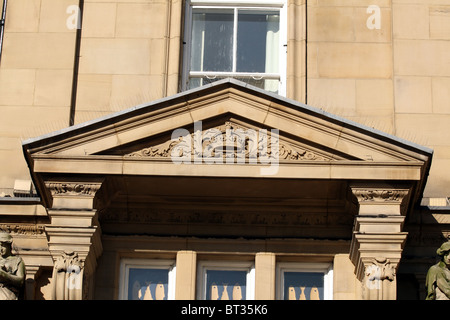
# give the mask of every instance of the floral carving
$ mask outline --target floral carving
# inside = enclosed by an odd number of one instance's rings
[[[1,224],[0,226],[0,230],[13,234],[35,235],[36,235],[45,233],[44,232],[45,227],[42,225],[21,225],[5,224]]]
[[[72,195],[81,196],[79,195],[93,196],[99,189],[101,185],[99,184],[90,184],[68,183],[59,183],[51,182],[46,184],[47,188],[51,191],[52,195]]]
[[[359,202],[401,202],[405,196],[407,196],[409,190],[398,189],[353,189],[353,193],[357,198]]]
[[[222,125],[215,128],[200,131],[196,131],[189,136],[181,137],[163,143],[126,154],[125,157],[132,157],[139,158],[143,157],[154,158],[170,158],[174,151],[179,157],[183,154],[190,154],[193,158],[197,157],[216,158],[218,153],[222,153],[223,158],[241,158],[252,159],[258,156],[270,159],[276,158],[280,160],[303,161],[328,161],[333,160],[329,157],[318,154],[312,151],[290,145],[277,139],[275,144],[273,140],[273,136],[269,139],[270,135],[258,134],[255,130],[245,128],[228,120]]]

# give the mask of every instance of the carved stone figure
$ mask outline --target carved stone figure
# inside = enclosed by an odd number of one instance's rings
[[[17,300],[22,296],[25,277],[25,266],[21,257],[12,254],[12,238],[10,234],[5,232],[0,232],[0,300]]]
[[[430,268],[427,274],[426,281],[426,292],[427,290],[426,300],[450,300],[450,272],[449,268],[450,264],[450,241],[446,241],[448,242],[443,243],[439,249],[437,249],[437,254],[440,258],[439,262],[431,267]]]

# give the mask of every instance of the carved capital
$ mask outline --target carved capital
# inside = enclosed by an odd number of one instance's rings
[[[88,183],[66,182],[47,182],[46,185],[47,188],[53,196],[73,196],[77,197],[82,196],[93,197],[99,189],[101,187],[101,183]]]
[[[61,209],[93,209],[95,197],[102,185],[102,180],[85,181],[81,180],[74,180],[70,181],[66,180],[60,180],[58,181],[51,180],[44,182],[47,190],[47,194],[52,200],[51,207]]]
[[[392,263],[391,260],[385,257],[375,257],[365,265],[365,268],[363,286],[363,298],[367,300],[386,300],[395,299],[396,295],[396,291],[395,284],[397,263]]]
[[[350,186],[351,190],[354,196],[355,200],[359,206],[359,215],[405,215],[410,197],[410,188],[406,187],[374,186]]]
[[[378,203],[382,204],[393,203],[401,203],[406,196],[408,195],[409,191],[408,189],[390,189],[368,188],[352,188],[352,191],[355,196],[360,204],[369,203]]]
[[[78,253],[63,251],[59,256],[55,257],[53,273],[53,282],[52,295],[54,300],[78,300],[82,299],[83,283],[84,261],[80,259]]]
[[[371,287],[375,287],[374,282],[387,280],[388,281],[392,281],[395,279],[396,271],[396,267],[391,263],[390,259],[383,257],[376,257],[372,259],[370,264],[365,267],[365,277],[366,281],[371,282]]]

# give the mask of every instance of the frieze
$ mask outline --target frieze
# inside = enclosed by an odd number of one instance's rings
[[[320,226],[331,225],[352,225],[354,216],[346,213],[309,213],[287,212],[274,213],[254,212],[238,212],[208,211],[168,210],[160,209],[134,209],[130,208],[126,210],[108,208],[99,212],[99,219],[103,222],[147,223],[174,224],[193,224],[200,223],[223,224],[277,225],[279,226],[300,225]]]
[[[7,232],[14,235],[14,234],[25,235],[39,235],[44,234],[45,228],[45,226],[41,225],[33,225],[11,224],[0,224],[0,230],[3,231]]]
[[[253,129],[249,129],[227,120],[223,125],[213,128],[200,131],[198,130],[188,136],[170,140],[160,144],[129,153],[125,154],[125,157],[140,158],[169,158],[175,153],[177,157],[186,154],[190,154],[192,158],[218,158],[218,152],[222,153],[222,158],[240,158],[251,159],[260,156],[282,160],[299,161],[329,161],[333,160],[331,157],[317,153],[307,149],[291,145],[278,139],[274,140],[272,136],[258,133]],[[190,142],[194,142],[192,147]]]

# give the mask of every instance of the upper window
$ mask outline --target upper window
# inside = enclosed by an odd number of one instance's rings
[[[146,259],[124,259],[121,261],[120,276],[120,282],[119,299],[124,300],[173,300],[175,291],[175,268],[174,261],[170,260]]]
[[[232,77],[263,89],[283,95],[285,91],[286,47],[285,8],[284,1],[268,0],[255,1],[249,0],[236,1],[228,0],[220,1],[202,0],[192,0],[187,2],[187,18],[185,39],[184,74],[184,89],[189,89],[204,85],[223,78]]]
[[[277,298],[283,300],[331,300],[332,298],[333,287],[332,270],[331,265],[327,264],[279,263],[277,269]]]
[[[198,275],[198,285],[197,298],[201,300],[254,300],[254,266],[251,262],[209,261],[199,262]]]

